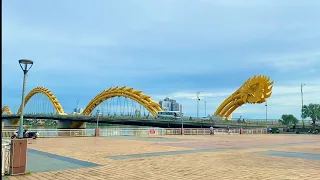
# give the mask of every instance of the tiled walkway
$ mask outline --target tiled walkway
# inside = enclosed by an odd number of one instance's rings
[[[7,177],[11,179],[84,179],[138,179],[155,180],[188,179],[254,179],[282,179],[319,179],[320,170],[320,136],[304,135],[277,135],[226,135],[204,136],[168,136],[159,138],[131,137],[97,138],[93,137],[83,138],[54,138],[30,140],[28,156],[28,170],[32,174],[23,176]]]

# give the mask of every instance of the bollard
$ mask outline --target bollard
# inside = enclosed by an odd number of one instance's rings
[[[98,137],[100,136],[100,128],[95,128],[95,136]]]
[[[242,134],[242,126],[240,129],[240,134]]]

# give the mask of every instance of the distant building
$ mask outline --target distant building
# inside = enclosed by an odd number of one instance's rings
[[[75,108],[73,114],[81,114],[82,113],[84,109],[82,108]]]
[[[177,101],[173,99],[169,99],[167,96],[164,100],[159,102],[161,108],[165,111],[180,111],[182,114],[182,105],[176,102]]]

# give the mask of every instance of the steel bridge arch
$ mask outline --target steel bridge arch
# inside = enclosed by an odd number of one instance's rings
[[[151,99],[151,97],[147,95],[143,94],[141,90],[136,90],[132,88],[127,88],[126,86],[120,87],[120,89],[117,85],[116,87],[105,90],[100,93],[94,98],[92,99],[83,111],[82,114],[85,115],[91,115],[92,111],[101,103],[106,100],[115,97],[120,96],[128,98],[137,102],[148,110],[153,116],[157,115],[159,111],[162,111],[159,104]]]
[[[54,107],[56,111],[56,114],[61,115],[61,114],[65,114],[64,110],[63,110],[62,106],[54,94],[48,89],[44,87],[37,87],[33,89],[26,95],[24,103],[24,106],[26,106],[28,102],[35,94],[40,94],[38,93],[45,95],[47,97]],[[17,113],[17,114],[21,114],[21,104]]]
[[[8,106],[3,106],[2,109],[2,115],[5,111],[7,114],[8,115],[12,115],[12,112]]]

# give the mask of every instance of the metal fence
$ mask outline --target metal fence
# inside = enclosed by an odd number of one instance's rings
[[[100,129],[100,136],[104,137],[115,136],[153,136],[176,135],[181,135],[181,128],[107,128],[105,129]],[[39,138],[55,137],[88,137],[95,136],[95,129],[30,129],[27,131],[34,132],[39,132]],[[184,128],[183,135],[209,135],[211,131],[207,128]],[[242,129],[242,134],[266,134],[267,132],[266,128],[258,128],[254,129]],[[231,129],[228,133],[228,129],[217,128],[214,130],[215,134],[240,134],[240,129]],[[4,129],[2,131],[2,138],[10,138],[16,130]]]
[[[11,142],[7,140],[3,140],[2,138],[2,159],[1,161],[2,165],[1,172],[2,176],[5,175],[9,174],[10,162],[10,155],[11,149],[10,151],[11,146]]]

